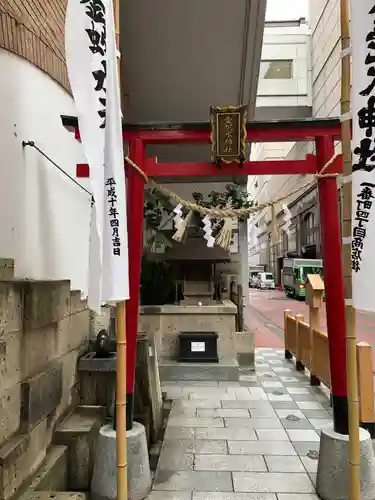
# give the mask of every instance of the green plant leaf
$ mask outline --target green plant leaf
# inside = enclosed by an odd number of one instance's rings
[[[171,248],[172,246],[172,241],[167,238],[162,232],[157,232],[155,236],[154,243],[158,246],[164,245],[167,248]]]

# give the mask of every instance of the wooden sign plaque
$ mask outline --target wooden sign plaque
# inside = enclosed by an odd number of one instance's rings
[[[234,162],[241,163],[245,161],[246,145],[246,130],[247,106],[228,106],[226,107],[212,106],[210,110],[211,118],[212,159],[213,162],[220,162],[229,163]]]

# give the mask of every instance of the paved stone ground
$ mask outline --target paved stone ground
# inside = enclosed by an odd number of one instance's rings
[[[284,359],[284,351],[270,348],[258,348],[256,352],[256,375],[242,375],[239,382],[179,382],[164,384],[163,389],[173,402],[151,494],[148,500],[316,500],[314,485],[316,474],[319,445],[319,428],[332,420],[328,389],[310,387],[308,377],[296,371],[293,362]]]

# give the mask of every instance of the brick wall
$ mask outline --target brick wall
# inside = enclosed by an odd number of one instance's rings
[[[69,281],[12,281],[0,281],[0,500],[7,500],[17,491],[28,477],[35,472],[46,456],[47,450],[51,443],[55,429],[62,418],[75,408],[78,403],[78,392],[77,361],[80,355],[87,350],[90,325],[89,311],[85,302],[81,301],[79,292],[71,292]]]
[[[64,31],[65,15],[67,0],[0,0],[0,47],[26,59],[48,74],[70,92],[65,62]]]

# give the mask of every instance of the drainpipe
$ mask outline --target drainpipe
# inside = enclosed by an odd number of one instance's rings
[[[277,235],[276,223],[275,206],[276,205],[271,205],[271,242],[270,249],[271,271],[274,275],[275,277],[276,257]]]
[[[245,90],[244,86],[245,84],[246,70],[248,55],[248,42],[250,22],[250,18],[251,4],[252,0],[247,0],[245,8],[245,18],[243,34],[242,50],[241,67],[240,79],[239,96],[238,101],[240,106],[244,104],[244,96]]]

